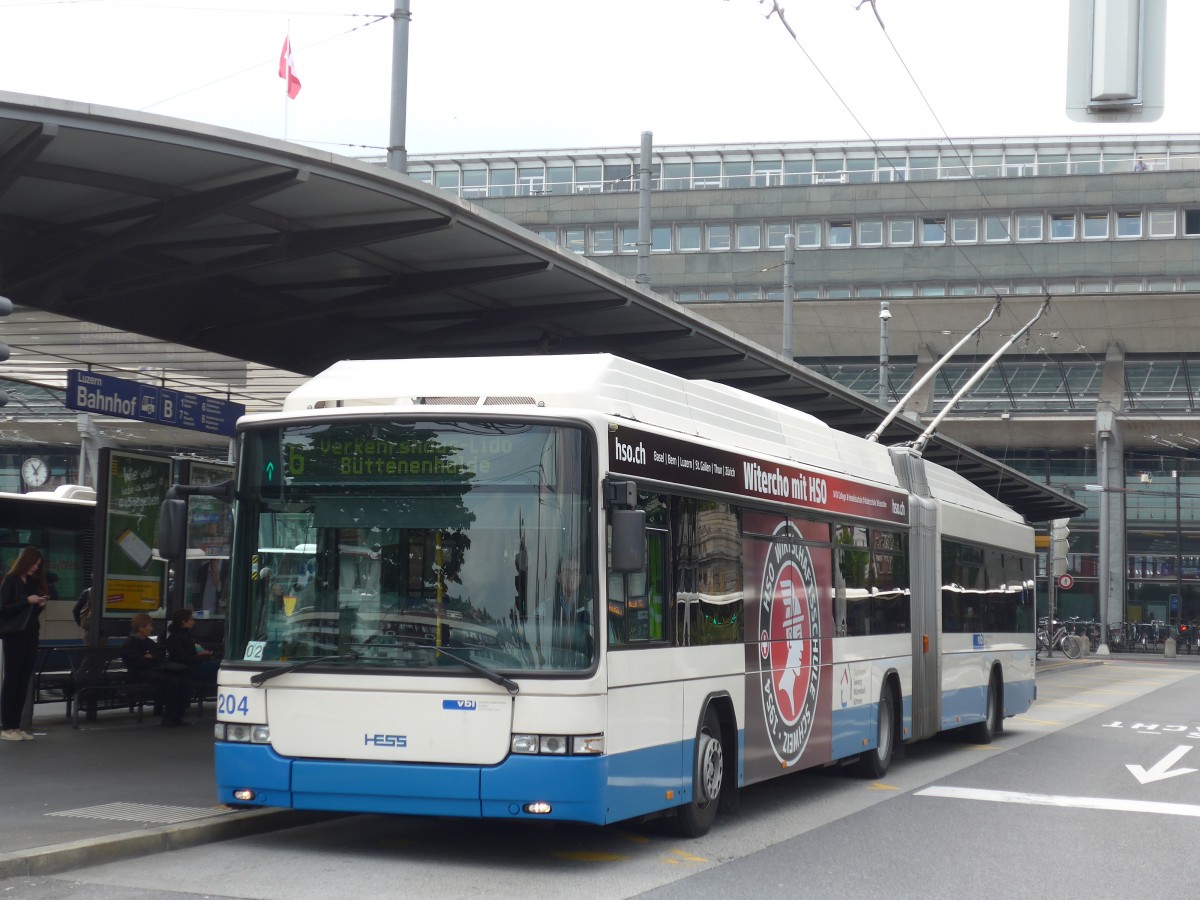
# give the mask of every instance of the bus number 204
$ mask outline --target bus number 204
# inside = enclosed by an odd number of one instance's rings
[[[247,695],[242,695],[221,693],[218,695],[217,710],[218,716],[225,715],[234,715],[247,716],[249,709],[249,705]]]

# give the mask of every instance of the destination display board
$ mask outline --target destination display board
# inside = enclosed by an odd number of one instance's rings
[[[907,495],[902,492],[738,453],[705,446],[677,438],[622,427],[609,432],[610,470],[615,473],[719,491],[729,494],[782,502],[797,507],[897,524],[908,523]]]
[[[238,418],[245,414],[245,405],[234,402],[129,380],[94,372],[73,369],[68,371],[66,406],[71,409],[161,424],[191,430],[233,437]]]

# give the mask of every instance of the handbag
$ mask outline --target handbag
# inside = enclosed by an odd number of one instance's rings
[[[38,611],[33,604],[26,604],[24,608],[11,609],[0,613],[0,635],[19,634],[25,631],[29,625],[32,617]]]

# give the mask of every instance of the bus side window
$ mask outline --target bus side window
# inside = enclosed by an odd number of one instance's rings
[[[641,572],[626,573],[608,572],[607,622],[609,645],[616,646],[661,641],[666,637],[664,620],[666,568],[668,556],[665,525],[666,497],[642,491],[639,495],[639,506],[647,512],[646,551],[646,569]]]

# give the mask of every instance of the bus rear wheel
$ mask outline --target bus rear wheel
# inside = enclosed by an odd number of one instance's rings
[[[676,819],[676,829],[679,834],[688,837],[699,837],[707,833],[715,820],[723,786],[725,761],[720,722],[711,705],[706,711],[697,734],[693,772],[692,796],[690,801],[679,808]]]
[[[990,744],[999,728],[999,692],[996,675],[994,672],[989,680],[987,692],[985,716],[983,721],[968,727],[968,738],[980,744]]]
[[[895,727],[895,713],[892,693],[889,685],[885,684],[881,693],[878,710],[878,727],[876,748],[860,756],[856,768],[857,773],[860,777],[875,779],[883,777],[889,769],[894,749]]]

